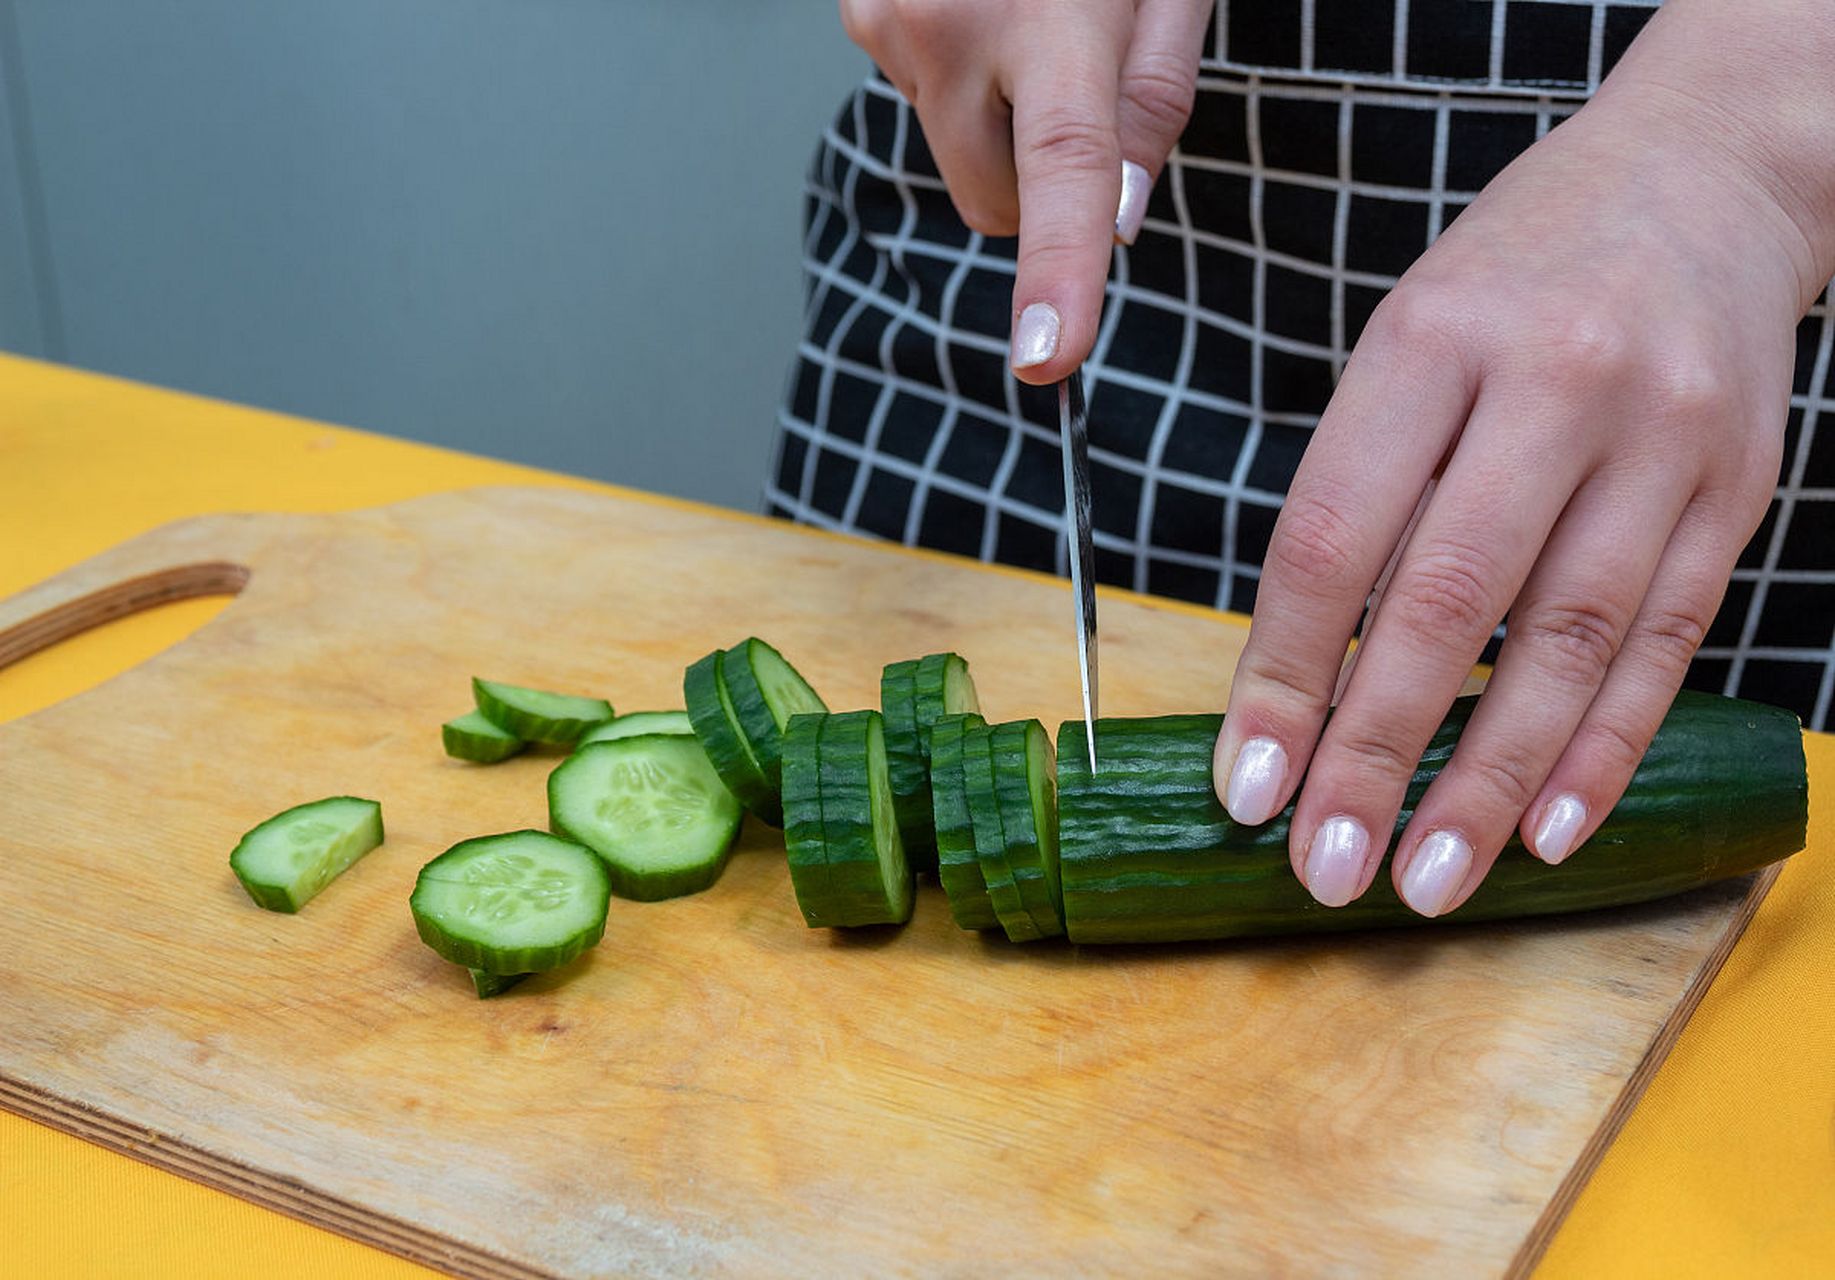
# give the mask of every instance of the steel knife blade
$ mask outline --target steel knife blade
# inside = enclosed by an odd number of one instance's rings
[[[1097,770],[1094,726],[1098,705],[1098,651],[1087,417],[1081,367],[1059,383],[1058,392],[1064,478],[1066,531],[1085,725],[1091,771]]]

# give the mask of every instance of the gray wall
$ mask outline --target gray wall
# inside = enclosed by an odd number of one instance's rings
[[[777,400],[800,320],[799,227],[803,172],[818,134],[866,65],[822,0],[0,0],[0,345],[90,368],[711,501],[756,508]]]

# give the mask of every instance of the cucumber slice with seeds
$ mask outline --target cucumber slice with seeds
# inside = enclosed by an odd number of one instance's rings
[[[796,716],[791,725],[804,727],[786,743],[798,756],[785,758],[795,788],[788,798],[786,838],[793,886],[804,917],[812,927],[844,927],[907,921],[914,904],[913,882],[897,826],[886,765],[882,715],[872,710],[812,717]]]
[[[551,823],[556,833],[586,846],[606,860],[613,893],[639,901],[653,901],[697,892],[710,886],[721,874],[740,827],[743,809],[724,785],[693,736],[649,733],[583,746],[551,773],[548,786]]]
[[[693,736],[694,730],[686,711],[671,710],[667,711],[635,712],[621,715],[586,731],[577,742],[576,747],[582,747],[591,743],[647,734],[670,734]]]
[[[968,809],[962,766],[962,739],[965,728],[985,723],[980,715],[944,715],[932,725],[930,733],[931,754],[930,769],[933,811],[939,867],[937,875],[947,897],[952,917],[960,928],[973,931],[997,927],[999,922],[989,898],[977,855],[972,821]]]
[[[734,715],[766,782],[775,791],[781,787],[781,735],[792,715],[827,711],[824,701],[788,661],[773,646],[753,636],[726,651],[721,673]]]
[[[929,772],[932,726],[944,715],[979,711],[978,697],[965,660],[953,653],[937,653],[916,660],[889,664],[882,673],[881,701],[886,720],[888,762],[902,835],[915,870],[937,871],[937,851]]]
[[[601,699],[561,694],[475,678],[472,682],[477,709],[493,724],[522,740],[554,746],[570,746],[588,729],[613,717],[611,704]]]
[[[998,921],[1011,942],[1033,941],[1046,935],[1026,908],[1006,857],[1006,840],[996,789],[990,740],[993,726],[971,726],[963,732],[962,753],[965,793],[970,812],[978,861]]]
[[[696,738],[724,785],[747,809],[771,826],[781,826],[784,822],[777,790],[768,783],[741,730],[723,679],[724,652],[716,650],[691,665],[684,674],[684,700]]]
[[[295,913],[359,858],[380,844],[384,837],[380,805],[377,801],[341,795],[299,805],[264,821],[243,836],[229,858],[233,872],[255,903],[267,910]]]
[[[496,763],[514,756],[527,748],[527,742],[499,727],[479,711],[474,710],[442,724],[442,741],[447,755],[458,759],[480,763]]]
[[[1056,841],[1055,749],[1041,722],[1028,720],[1001,724],[990,733],[989,746],[1005,844],[1006,862],[1027,912],[1044,936],[1060,936],[1064,930]]]
[[[444,959],[500,977],[558,968],[598,942],[603,935],[610,893],[610,878],[605,863],[588,848],[544,832],[526,830],[461,841],[422,867],[409,902],[421,939]]]

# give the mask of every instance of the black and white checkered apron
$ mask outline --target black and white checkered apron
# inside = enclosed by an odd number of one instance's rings
[[[1372,310],[1405,269],[1503,166],[1586,100],[1655,6],[1594,0],[1388,0],[1220,0],[1201,68],[1194,116],[1156,186],[1138,243],[1117,248],[1088,378],[1097,570],[1102,581],[1248,612],[1276,513],[1335,378]],[[765,495],[769,511],[801,522],[1064,573],[1055,392],[1021,385],[1006,372],[1015,241],[972,233],[956,216],[911,109],[876,75],[851,96],[822,140],[809,175],[804,252],[809,300]],[[1817,728],[1829,725],[1835,671],[1835,313],[1827,292],[1802,323],[1779,489],[1742,559],[1688,683],[1788,706]]]

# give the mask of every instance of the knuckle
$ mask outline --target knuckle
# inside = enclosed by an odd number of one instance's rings
[[[1029,149],[1039,159],[1058,169],[1107,172],[1119,166],[1119,145],[1112,126],[1085,108],[1076,104],[1062,103],[1041,108],[1034,122],[1034,130]]]
[[[1705,639],[1714,609],[1691,605],[1679,607],[1670,606],[1653,608],[1636,624],[1636,635],[1640,650],[1665,676],[1680,676],[1686,669]]]
[[[1602,716],[1594,719],[1583,728],[1581,736],[1585,746],[1585,754],[1604,765],[1604,770],[1596,770],[1594,775],[1608,774],[1627,779],[1636,770],[1649,746],[1650,734],[1638,735],[1628,730],[1616,719]]]
[[[1666,358],[1647,373],[1646,398],[1659,418],[1701,424],[1712,424],[1730,416],[1737,401],[1732,379],[1715,358]]]
[[[1502,578],[1490,557],[1473,546],[1444,542],[1423,550],[1391,583],[1382,610],[1394,609],[1397,621],[1409,632],[1444,646],[1449,640],[1464,643],[1476,635],[1489,634],[1503,611],[1496,604],[1494,583]]]
[[[1565,316],[1545,327],[1535,355],[1543,366],[1554,371],[1558,381],[1569,386],[1592,387],[1622,383],[1636,371],[1640,364],[1639,340],[1626,325],[1589,311]]]
[[[1574,685],[1597,685],[1619,649],[1625,625],[1600,606],[1581,601],[1548,604],[1532,612],[1515,631],[1535,651],[1538,666]]]
[[[1190,118],[1196,91],[1195,79],[1181,59],[1169,53],[1157,53],[1143,58],[1138,65],[1132,68],[1122,96],[1127,105],[1142,117],[1157,132],[1170,139],[1177,136]]]
[[[1419,764],[1420,752],[1377,726],[1349,725],[1336,719],[1328,728],[1331,748],[1354,761],[1359,771],[1393,779],[1405,779],[1413,776]]]
[[[1457,334],[1465,327],[1462,304],[1437,285],[1404,280],[1384,298],[1373,313],[1360,346],[1374,338],[1375,344],[1405,352],[1435,352],[1451,346]]]
[[[1521,751],[1507,744],[1493,743],[1482,753],[1469,760],[1459,759],[1459,772],[1465,776],[1469,783],[1480,788],[1515,815],[1520,815],[1527,807],[1539,789],[1542,781],[1542,772],[1536,761]]]
[[[1278,518],[1266,557],[1287,586],[1297,585],[1309,594],[1332,594],[1359,590],[1368,585],[1359,581],[1358,531],[1329,493],[1313,496],[1291,497]]]
[[[1336,680],[1336,668],[1324,673],[1303,667],[1288,656],[1259,649],[1252,658],[1246,657],[1243,672],[1261,700],[1270,701],[1294,712],[1319,713],[1325,709]]]

